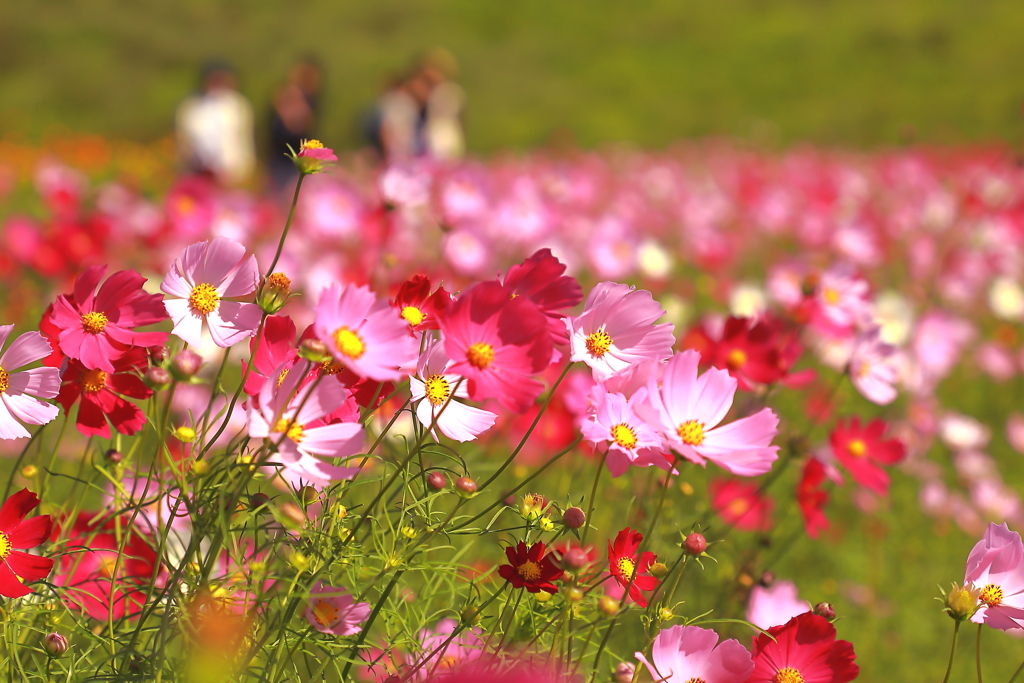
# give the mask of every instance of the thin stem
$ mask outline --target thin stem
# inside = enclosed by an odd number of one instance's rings
[[[978,624],[978,628],[976,638],[976,667],[978,683],[983,683],[982,676],[981,644],[981,635],[984,624]]]
[[[956,620],[955,623],[953,636],[947,668],[942,683],[948,683],[950,676],[954,659],[957,643],[958,634],[961,624],[959,620]]]
[[[1014,683],[1018,678],[1023,671],[1024,673],[1024,661],[1022,663],[1011,678],[1008,683]]]
[[[601,461],[598,465],[593,484],[587,510],[581,541],[581,547],[585,549],[586,545],[586,541],[591,524],[593,510],[594,508],[598,484],[607,459],[608,449],[606,449],[602,455]]]
[[[388,597],[403,574],[405,570],[400,570],[394,576],[378,600],[366,623],[363,626],[359,636],[356,642],[351,649],[348,662],[342,672],[341,680],[347,680],[349,672],[358,654],[359,648],[365,640],[371,628],[379,613],[384,606]]]
[[[306,174],[300,173],[295,189],[288,216],[275,255],[271,264],[266,273],[266,277],[269,277],[274,271],[283,250],[283,246],[287,237],[294,215],[301,186]]]

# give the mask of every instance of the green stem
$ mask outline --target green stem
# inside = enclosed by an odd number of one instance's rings
[[[273,260],[266,273],[267,278],[272,274],[283,251],[283,246],[288,235],[295,211],[300,190],[303,181],[306,174],[300,173],[295,189],[288,216]]]
[[[591,524],[591,517],[593,512],[598,484],[606,462],[608,451],[606,448],[602,456],[601,461],[598,465],[593,484],[590,498],[588,502],[588,508],[585,519],[581,541],[581,548],[586,548],[586,541]]]
[[[351,649],[348,662],[342,672],[341,680],[348,680],[348,675],[355,660],[358,655],[359,648],[365,640],[371,628],[379,613],[384,606],[390,593],[404,573],[405,570],[400,570],[394,576],[378,600],[366,623],[364,624],[357,640]]]
[[[1018,678],[1023,671],[1024,673],[1024,661],[1022,663],[1011,678],[1008,683],[1014,683]]]
[[[983,683],[982,676],[981,644],[981,635],[984,624],[978,624],[978,628],[976,638],[976,667],[978,683]]]
[[[946,671],[942,683],[948,683],[950,676],[957,644],[958,633],[960,628],[960,621],[956,619],[955,623],[953,636],[949,658]]]

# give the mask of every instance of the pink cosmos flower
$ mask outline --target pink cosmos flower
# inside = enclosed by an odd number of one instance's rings
[[[883,420],[874,420],[861,426],[859,416],[853,416],[848,422],[838,421],[830,437],[833,454],[849,471],[856,482],[882,495],[887,495],[890,481],[889,475],[880,465],[894,465],[905,458],[905,447],[899,439],[882,439],[887,426]]]
[[[187,247],[174,262],[160,289],[176,299],[165,299],[164,305],[174,324],[173,333],[189,344],[195,346],[201,346],[204,323],[218,347],[227,348],[252,335],[258,326],[261,318],[261,311],[256,304],[227,300],[233,297],[241,297],[254,292],[259,281],[259,273],[255,256],[245,257],[245,247],[231,239],[220,237],[208,242],[198,242]]]
[[[811,611],[811,604],[799,598],[797,586],[791,581],[782,580],[774,582],[770,587],[754,586],[751,591],[746,612],[746,620],[762,629],[767,629],[785,624],[795,616]]]
[[[897,397],[897,391],[894,386],[898,376],[898,370],[894,364],[896,348],[881,341],[879,328],[875,328],[861,336],[855,344],[849,363],[849,372],[851,380],[856,389],[867,399],[879,405],[885,405],[892,402]]]
[[[411,668],[419,665],[412,677],[418,681],[434,676],[440,676],[457,665],[469,664],[483,655],[484,642],[480,628],[470,628],[456,636],[435,654],[432,654],[448,640],[459,623],[453,619],[441,619],[432,630],[426,628],[420,632],[421,653],[416,656],[406,655],[406,662]]]
[[[998,525],[990,522],[982,539],[973,548],[967,560],[964,582],[980,590],[980,607],[971,619],[975,623],[983,623],[999,630],[1011,630],[1024,628],[1024,545],[1018,533],[1010,531],[1005,523]]]
[[[162,345],[169,335],[165,332],[135,332],[133,328],[158,323],[168,318],[161,295],[147,293],[142,289],[145,279],[133,270],[119,271],[110,276],[96,292],[96,287],[108,266],[98,265],[86,269],[76,280],[73,295],[61,295],[54,304],[50,318],[55,327],[59,328],[59,345],[64,354],[71,358],[80,360],[85,367],[114,373],[112,359],[124,354],[130,346],[147,346]]]
[[[570,338],[572,361],[582,361],[592,368],[595,379],[603,381],[634,364],[647,360],[661,360],[671,355],[671,348],[675,341],[672,323],[653,324],[666,313],[648,292],[612,282],[602,282],[593,289],[587,298],[583,312],[579,317],[564,319]]]
[[[851,328],[868,316],[870,312],[869,285],[867,281],[853,274],[848,267],[838,266],[825,271],[821,275],[815,293],[815,312],[827,325],[843,330]]]
[[[648,391],[644,388],[638,389],[629,400],[623,394],[609,392],[603,385],[597,384],[592,392],[593,412],[583,422],[581,426],[583,437],[595,445],[607,444],[606,465],[614,478],[624,474],[631,464],[642,466],[656,466],[667,471],[671,470],[670,462],[662,447],[662,439],[655,430],[637,414],[636,408],[646,402]]]
[[[322,633],[344,636],[354,635],[362,630],[361,624],[369,617],[371,606],[367,603],[356,603],[351,595],[342,587],[332,587],[319,581],[310,591],[310,598],[306,613],[307,619],[312,626]]]
[[[464,378],[448,372],[451,362],[444,350],[444,341],[428,344],[418,363],[417,377],[410,377],[410,392],[417,418],[424,427],[429,428],[433,425],[449,438],[461,442],[471,441],[494,424],[497,417],[494,413],[467,405],[453,399],[458,398],[468,398],[469,394]]]
[[[446,351],[453,362],[448,371],[466,378],[470,397],[477,401],[493,397],[506,409],[518,413],[525,412],[544,389],[544,385],[528,376],[545,370],[552,360],[552,341],[548,329],[548,319],[528,297],[512,297],[512,292],[497,282],[488,281],[477,284],[457,299],[449,308],[441,323]]]
[[[344,467],[327,463],[319,458],[347,458],[362,451],[364,440],[363,426],[358,422],[328,421],[349,400],[349,392],[337,382],[323,381],[317,384],[308,383],[299,388],[307,372],[294,372],[286,373],[279,387],[273,382],[265,382],[258,396],[258,407],[255,403],[249,406],[249,436],[269,439],[277,451],[266,463],[283,465],[281,475],[296,486],[311,482],[316,485],[325,486],[331,482],[350,478],[358,471],[358,467]],[[279,376],[284,367],[280,367],[274,376]]]
[[[719,635],[713,630],[690,626],[677,625],[660,632],[653,643],[651,662],[638,651],[634,655],[650,669],[655,680],[667,683],[689,683],[693,681],[703,681],[707,683],[745,683],[754,666],[748,650],[736,640],[730,639],[719,643]]]
[[[0,438],[7,440],[29,437],[29,432],[18,422],[37,425],[45,424],[53,420],[59,412],[58,407],[40,400],[54,398],[60,390],[60,373],[57,368],[47,367],[33,368],[16,372],[17,368],[50,356],[51,347],[39,332],[26,332],[18,337],[0,357]],[[14,325],[2,325],[0,329],[0,350],[4,346],[13,329]]]
[[[416,362],[416,341],[409,333],[408,325],[386,301],[378,299],[367,286],[333,284],[322,292],[316,309],[315,334],[325,343],[335,359],[358,375],[378,381],[399,380],[405,378],[406,370]]]
[[[660,388],[653,376],[650,385],[650,400],[660,418],[660,431],[667,445],[692,462],[703,465],[710,460],[728,471],[741,476],[757,476],[770,470],[777,457],[778,447],[770,445],[777,433],[779,418],[767,407],[757,413],[722,426],[717,426],[730,410],[737,387],[737,381],[725,370],[711,368],[698,378],[699,352],[688,350],[674,355],[666,365]]]

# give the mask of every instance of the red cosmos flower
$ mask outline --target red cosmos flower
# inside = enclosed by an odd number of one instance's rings
[[[817,488],[828,479],[823,464],[815,458],[810,458],[804,468],[801,480],[797,487],[796,495],[804,520],[806,531],[810,537],[816,539],[820,531],[829,527],[829,522],[824,512],[824,508],[830,498],[828,492]]]
[[[85,367],[98,369],[110,373],[114,372],[112,361],[122,356],[132,346],[149,346],[162,345],[168,337],[167,332],[135,332],[133,328],[154,324],[168,319],[161,294],[147,294],[142,288],[146,279],[131,269],[115,272],[95,291],[108,266],[97,265],[86,269],[76,280],[73,294],[60,296],[54,303],[50,319],[54,327],[59,329],[58,342],[63,353],[70,358],[80,360]]]
[[[76,426],[83,435],[109,438],[111,433],[108,420],[118,432],[128,435],[134,434],[145,425],[145,414],[135,405],[124,398],[146,399],[154,393],[142,381],[139,375],[148,365],[146,350],[135,346],[113,362],[113,372],[86,368],[79,360],[70,360],[62,378],[63,383],[56,399],[68,413],[76,401],[81,400],[76,420]]]
[[[754,669],[747,683],[846,683],[859,676],[859,667],[854,663],[855,655],[852,644],[848,641],[836,640],[836,629],[828,620],[809,611],[793,618],[783,626],[776,626],[768,629],[770,636],[763,633],[754,638],[752,651]]]
[[[901,461],[905,455],[904,445],[897,439],[882,440],[882,435],[886,428],[885,422],[879,419],[862,427],[858,416],[853,416],[846,425],[840,419],[830,437],[833,452],[836,457],[849,471],[855,481],[883,496],[887,494],[890,481],[888,473],[876,464],[892,465]]]
[[[48,539],[52,531],[52,518],[48,515],[40,515],[25,522],[25,516],[41,503],[35,493],[23,489],[6,500],[0,508],[0,596],[15,598],[34,592],[25,584],[48,577],[55,560],[27,553],[21,551],[39,546]]]
[[[640,592],[654,590],[658,585],[658,578],[645,573],[655,563],[657,556],[651,552],[644,552],[637,562],[636,554],[644,537],[641,533],[626,527],[619,532],[614,541],[608,541],[608,555],[610,572],[624,589],[632,583],[628,595],[641,607],[646,607],[648,603],[647,598]]]
[[[534,594],[543,591],[553,594],[558,590],[552,582],[560,579],[564,574],[563,570],[556,566],[550,554],[545,555],[545,545],[540,542],[528,546],[521,540],[516,547],[509,546],[504,549],[510,564],[499,566],[498,571],[499,575],[510,583],[515,588],[524,588]]]
[[[147,593],[145,589],[153,580],[155,571],[159,563],[156,553],[145,538],[131,527],[121,529],[127,536],[120,554],[121,545],[115,533],[115,519],[110,519],[103,523],[90,524],[89,520],[96,514],[83,512],[79,514],[68,534],[67,552],[61,559],[59,571],[54,582],[63,588],[64,599],[69,607],[83,612],[94,619],[106,621],[109,615],[116,619],[137,615],[143,607]]]
[[[764,532],[770,529],[772,525],[771,515],[772,501],[758,492],[759,485],[754,482],[747,482],[736,479],[716,479],[709,484],[712,508],[728,524],[742,531]]]
[[[508,410],[519,413],[525,411],[545,388],[542,383],[528,377],[545,369],[550,363],[552,355],[552,341],[548,329],[548,318],[526,297],[512,297],[511,291],[497,282],[491,281],[477,284],[456,300],[441,321],[447,352],[453,362],[448,372],[466,377],[470,396],[473,400],[494,398]]]
[[[439,320],[452,300],[451,294],[441,286],[434,292],[430,293],[431,284],[429,278],[423,275],[415,275],[401,285],[394,299],[390,301],[391,306],[399,310],[401,316],[415,332],[439,328]]]
[[[533,301],[541,312],[549,318],[549,329],[555,343],[568,344],[568,332],[562,320],[565,316],[560,310],[571,308],[580,303],[583,298],[581,286],[575,278],[565,275],[566,266],[553,256],[549,247],[537,251],[522,263],[509,268],[502,281],[503,285],[512,291],[513,296],[523,296]]]

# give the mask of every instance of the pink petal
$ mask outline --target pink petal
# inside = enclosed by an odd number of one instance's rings
[[[24,393],[42,398],[54,398],[59,391],[61,382],[60,377],[60,372],[57,368],[45,367],[40,367],[9,374],[9,394]]]
[[[59,412],[59,407],[42,401],[26,394],[12,394],[6,393],[0,396],[0,400],[14,417],[28,424],[40,425],[45,424],[55,419]]]
[[[216,288],[222,297],[239,297],[247,295],[255,291],[260,279],[260,275],[255,256],[250,256],[236,271],[228,275],[226,279]]]
[[[174,264],[161,284],[161,291],[176,297],[187,299],[192,295],[193,284],[186,280],[178,271],[177,264]]]
[[[31,362],[39,360],[49,355],[52,350],[51,346],[41,334],[33,331],[24,333],[17,338],[0,358],[0,366],[9,372]]]
[[[262,315],[260,308],[255,304],[226,301],[221,301],[218,309],[208,314],[206,318],[211,335],[215,343],[222,348],[227,348],[252,336],[259,325]]]
[[[4,325],[0,326],[0,349],[2,349],[14,327],[13,323],[12,325]]]
[[[197,347],[201,346],[202,340],[202,333],[203,317],[192,311],[187,300],[181,299],[168,299],[163,302],[174,325],[172,333],[190,345]]]
[[[0,395],[0,439],[11,440],[9,439],[27,438],[31,434],[12,416],[5,402],[11,397],[5,393]]]

